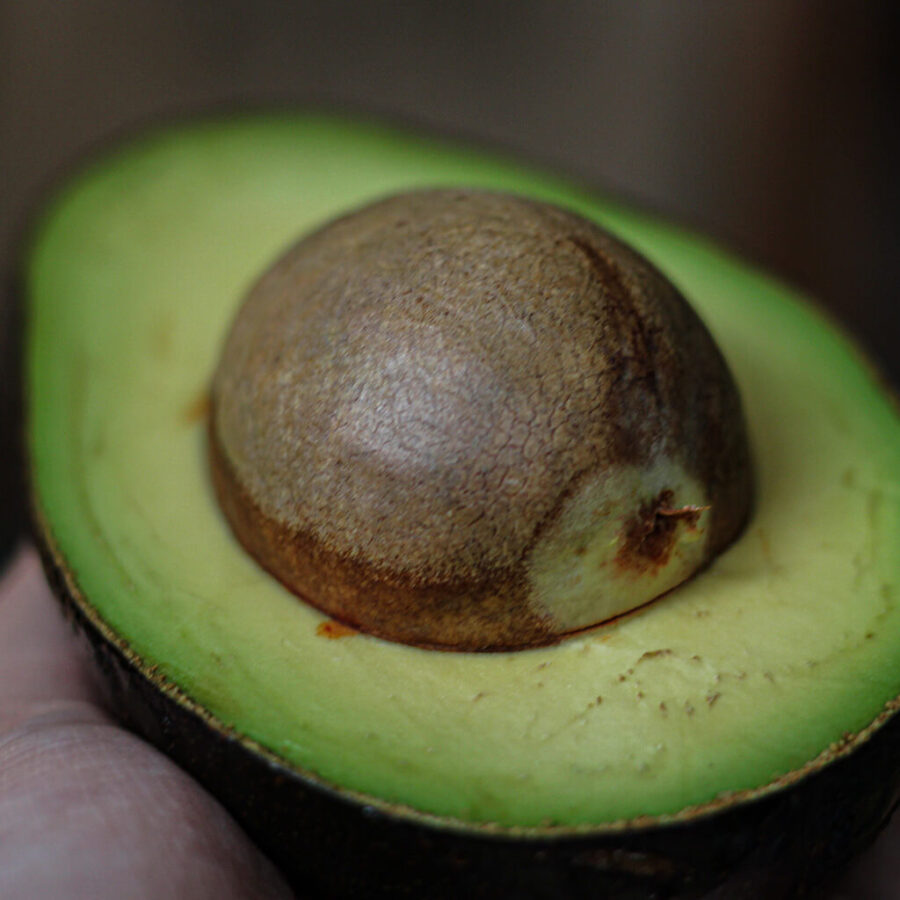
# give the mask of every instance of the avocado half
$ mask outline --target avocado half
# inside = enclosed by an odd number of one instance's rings
[[[847,859],[882,827],[900,794],[898,699],[900,695],[900,422],[891,398],[849,341],[795,293],[693,235],[507,158],[384,126],[318,114],[279,113],[204,120],[155,131],[97,159],[57,193],[35,228],[23,269],[27,433],[36,529],[52,584],[91,643],[119,715],[207,784],[305,896],[740,897],[795,896]],[[636,612],[538,649],[491,653],[442,652],[397,644],[347,630],[301,602],[241,550],[217,505],[207,467],[208,388],[225,333],[244,295],[265,268],[299,236],[350,209],[392,192],[430,186],[464,186],[517,193],[566,207],[602,225],[644,254],[682,290],[716,339],[741,391],[757,473],[756,507],[744,534],[696,578]]]

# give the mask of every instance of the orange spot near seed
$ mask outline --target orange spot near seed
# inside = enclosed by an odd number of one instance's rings
[[[319,624],[315,632],[320,636],[330,639],[337,639],[351,636],[358,633],[355,629],[333,620],[329,620]]]

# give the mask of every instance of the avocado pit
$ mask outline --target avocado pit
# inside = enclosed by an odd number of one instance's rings
[[[696,573],[738,535],[749,513],[752,495],[751,467],[740,401],[733,380],[709,333],[674,286],[642,257],[594,224],[555,206],[503,194],[456,190],[426,190],[397,195],[336,220],[293,246],[253,286],[232,325],[213,381],[209,428],[211,470],[219,503],[237,538],[260,564],[304,600],[352,628],[404,643],[458,650],[496,650],[541,645],[643,605]]]
[[[710,507],[686,506],[677,509],[672,507],[673,491],[663,490],[654,500],[643,505],[626,527],[616,558],[617,563],[624,568],[642,569],[667,565],[676,543],[679,523],[683,523],[689,530],[696,530],[700,515]]]

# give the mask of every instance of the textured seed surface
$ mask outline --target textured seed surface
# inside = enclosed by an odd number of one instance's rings
[[[646,602],[699,569],[739,532],[750,506],[750,468],[739,399],[729,373],[709,334],[673,286],[642,258],[591,223],[555,207],[505,195],[449,190],[401,194],[333,222],[291,249],[256,284],[232,327],[213,384],[211,434],[213,472],[221,504],[238,537],[258,560],[303,598],[351,625],[405,642],[476,649],[540,643]],[[566,582],[557,604],[554,583]]]

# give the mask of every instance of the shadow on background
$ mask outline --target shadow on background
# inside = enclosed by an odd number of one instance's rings
[[[426,3],[311,3],[145,0],[124,4],[107,0],[0,0],[0,268],[14,268],[13,236],[41,184],[80,153],[109,134],[150,118],[213,104],[295,99],[372,109],[507,146],[700,227],[813,293],[862,336],[897,381],[900,367],[894,348],[898,333],[898,278],[892,256],[898,243],[898,135],[891,81],[896,74],[897,14],[893,3],[811,4],[794,0],[764,0],[751,4],[526,0]],[[0,544],[8,545],[21,520],[14,463],[9,462],[13,440],[11,382],[4,378],[0,488]],[[2,331],[8,365],[13,328],[6,318]]]

